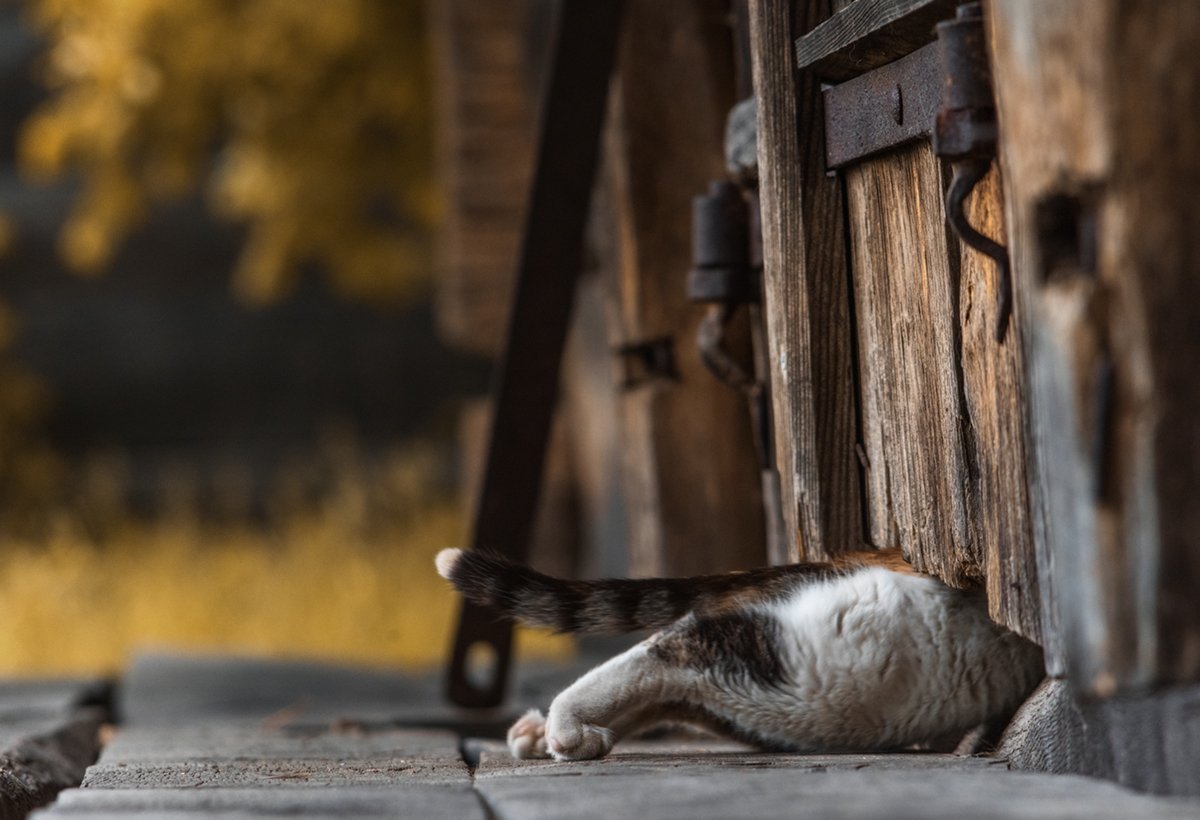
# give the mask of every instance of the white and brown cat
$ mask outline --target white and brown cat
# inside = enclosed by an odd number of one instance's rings
[[[514,724],[508,734],[508,747],[517,758],[591,759],[605,756],[617,741],[664,723],[691,723],[768,749],[799,751],[878,751],[924,743],[1009,716],[1044,675],[1040,648],[989,620],[982,594],[951,589],[934,578],[915,573],[895,552],[859,553],[836,564],[801,564],[686,579],[562,581],[483,553],[449,549],[436,556],[437,570],[469,599],[526,623],[563,632],[628,632],[646,629],[660,630],[626,652],[590,671],[552,700],[548,716],[532,710]]]

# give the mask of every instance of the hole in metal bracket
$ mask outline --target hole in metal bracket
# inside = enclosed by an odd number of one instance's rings
[[[496,649],[492,644],[485,641],[476,641],[468,646],[465,655],[465,679],[476,690],[482,692],[489,690],[495,683],[498,670],[498,655]]]

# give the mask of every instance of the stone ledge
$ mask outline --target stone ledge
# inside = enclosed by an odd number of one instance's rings
[[[0,752],[0,820],[19,820],[33,810],[50,802],[61,790],[80,784],[87,768],[98,756],[101,744],[100,729],[109,717],[106,709],[96,706],[80,707],[62,718],[56,726],[20,737]]]
[[[1015,769],[1058,774],[1079,774],[1111,780],[1135,790],[1161,794],[1200,796],[1200,686],[1166,689],[1150,695],[1118,697],[1093,704],[1076,700],[1065,681],[1048,678],[1020,708],[1001,740],[996,754],[1007,758]]]

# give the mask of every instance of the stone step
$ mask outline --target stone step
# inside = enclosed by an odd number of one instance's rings
[[[497,820],[538,820],[567,817],[579,820],[637,816],[668,820],[716,820],[720,818],[888,818],[894,820],[985,818],[1088,818],[1094,820],[1136,818],[1200,818],[1200,803],[1138,794],[1111,783],[1085,777],[1013,772],[1004,760],[939,754],[821,755],[764,754],[715,744],[619,744],[609,758],[589,762],[513,761],[498,741],[475,741],[468,746],[478,758],[474,784]]]
[[[24,681],[0,683],[0,820],[23,817],[34,808],[49,803],[61,790],[78,784],[99,752],[101,728],[110,718],[109,699],[110,687],[94,681],[56,680],[52,681]]]
[[[818,755],[766,754],[736,743],[693,736],[622,742],[606,760],[570,763],[513,760],[497,737],[513,714],[529,705],[541,705],[579,669],[545,670],[515,687],[519,697],[508,708],[480,716],[456,711],[443,703],[437,678],[309,664],[162,656],[137,661],[126,677],[120,702],[127,718],[79,787],[63,791],[53,805],[33,815],[38,820],[294,816],[305,817],[393,817],[519,820],[646,817],[685,820],[749,817],[1028,818],[1200,818],[1200,803],[1142,795],[1100,779],[1012,771],[1005,759],[924,753]],[[491,737],[471,737],[471,727],[486,726]]]

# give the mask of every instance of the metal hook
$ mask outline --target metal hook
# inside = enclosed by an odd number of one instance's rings
[[[1000,344],[1004,343],[1011,315],[1013,299],[1009,257],[1007,250],[1004,246],[980,232],[970,224],[965,214],[965,201],[974,188],[986,175],[990,168],[990,160],[980,159],[964,159],[951,162],[953,174],[946,196],[946,213],[948,222],[963,242],[994,260],[997,266],[1000,278],[1000,287],[995,340]]]
[[[937,24],[937,30],[943,77],[942,105],[937,114],[934,133],[934,149],[936,154],[950,160],[953,176],[946,194],[947,221],[964,243],[993,259],[998,266],[1000,277],[998,316],[995,337],[998,343],[1004,342],[1011,316],[1013,299],[1009,257],[1005,247],[974,228],[966,218],[964,208],[967,197],[988,171],[997,152],[997,128],[995,107],[984,33],[982,9],[978,1],[959,5],[955,19]]]

